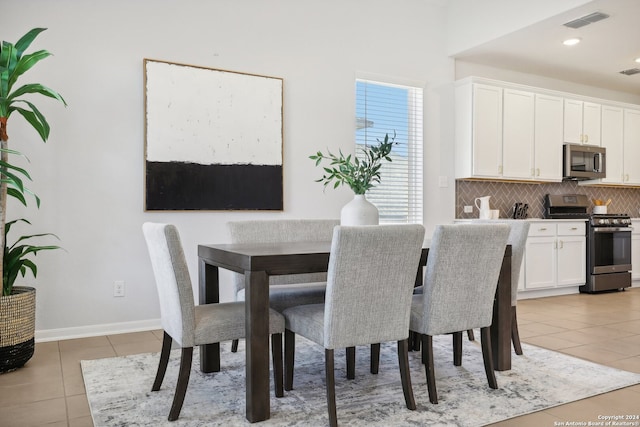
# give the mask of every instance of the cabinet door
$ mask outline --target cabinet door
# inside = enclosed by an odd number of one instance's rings
[[[624,181],[623,164],[623,109],[618,107],[608,106],[602,106],[602,127],[601,146],[606,147],[606,178],[602,178],[602,182],[620,184]]]
[[[624,184],[640,184],[640,111],[636,110],[624,109],[624,128],[623,132],[624,148]]]
[[[525,289],[529,290],[532,289],[555,287],[556,283],[556,240],[555,236],[539,237],[530,237],[527,239],[525,255]]]
[[[581,144],[582,140],[583,102],[581,101],[570,99],[564,99],[564,142],[571,143]]]
[[[586,269],[586,238],[582,236],[557,236],[557,286],[583,285],[585,283]]]
[[[536,180],[555,181],[561,181],[562,177],[562,156],[563,134],[563,98],[545,95],[536,95],[535,100],[534,154],[534,177]]]
[[[503,169],[502,174],[504,178],[531,179],[533,170],[532,158],[533,154],[534,128],[534,93],[510,89],[505,89],[503,95]]]
[[[584,102],[583,105],[583,121],[582,125],[583,139],[583,144],[596,145],[601,145],[601,105],[596,103]]]
[[[473,93],[473,175],[480,177],[500,177],[502,172],[502,88],[478,84],[474,84]]]

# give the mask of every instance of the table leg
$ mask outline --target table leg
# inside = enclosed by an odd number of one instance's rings
[[[511,256],[505,256],[503,260],[494,302],[493,313],[493,318],[491,328],[491,338],[494,369],[498,371],[511,370]]]
[[[269,373],[269,302],[268,277],[265,271],[245,271],[245,308],[246,318],[245,322],[246,336],[246,418],[251,422],[258,422],[270,418]]]
[[[199,270],[199,304],[219,303],[219,280],[218,267],[206,263],[201,259],[199,259],[198,272]],[[219,343],[200,345],[200,370],[205,373],[216,372],[220,371],[220,347]]]

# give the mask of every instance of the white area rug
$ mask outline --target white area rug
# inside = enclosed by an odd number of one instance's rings
[[[640,383],[640,375],[603,366],[533,346],[523,344],[524,356],[513,356],[512,371],[496,372],[499,390],[489,389],[485,375],[479,342],[463,341],[463,367],[455,367],[452,362],[451,336],[434,337],[434,352],[439,405],[429,403],[424,370],[418,351],[409,353],[413,388],[418,408],[415,412],[406,409],[400,382],[395,343],[382,345],[380,372],[377,376],[369,373],[369,348],[357,348],[356,380],[346,380],[344,352],[336,352],[336,388],[338,420],[341,425],[358,426],[480,426]],[[251,425],[245,418],[245,355],[242,341],[238,353],[231,353],[229,343],[222,343],[221,373],[204,374],[199,371],[199,352],[195,351],[190,383],[179,420],[169,423],[167,418],[174,392],[178,369],[179,350],[173,351],[161,391],[150,393],[159,357],[158,353],[103,359],[81,361],[89,405],[95,426],[232,426]],[[254,425],[266,426],[319,426],[328,425],[324,379],[324,350],[320,347],[297,336],[294,389],[278,399],[271,392],[271,419]]]

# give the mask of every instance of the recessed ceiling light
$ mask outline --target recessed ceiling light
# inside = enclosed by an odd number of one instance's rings
[[[577,44],[581,42],[581,39],[579,38],[571,38],[564,41],[563,42],[564,45],[568,46],[572,46]]]
[[[639,57],[635,59],[636,64],[637,63],[640,63],[640,57]]]

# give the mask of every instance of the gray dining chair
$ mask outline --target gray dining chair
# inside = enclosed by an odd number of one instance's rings
[[[292,242],[331,241],[333,229],[340,221],[336,219],[282,219],[280,220],[260,220],[232,221],[227,223],[232,243],[275,243]],[[324,301],[326,286],[326,272],[273,276],[269,276],[269,293],[270,307],[277,311],[281,312],[288,307],[303,304],[320,303]],[[243,301],[245,297],[245,283],[243,274],[233,273],[234,294],[237,301]],[[238,341],[234,340],[232,344],[232,352],[237,351]]]
[[[471,329],[480,328],[485,371],[490,387],[494,389],[498,387],[493,367],[490,337],[490,327],[492,323],[493,303],[510,228],[507,224],[459,224],[437,226],[431,239],[425,272],[423,293],[413,296],[410,321],[410,330],[420,335],[422,347],[422,359],[425,366],[429,399],[435,405],[438,401],[435,380],[432,339],[434,335],[454,334],[454,364],[461,365],[462,332]],[[285,361],[285,389],[286,387],[286,359]]]
[[[515,353],[519,356],[523,354],[522,348],[519,336],[517,317],[518,284],[523,263],[527,239],[530,227],[530,221],[507,219],[499,219],[497,220],[485,220],[473,221],[479,223],[507,223],[510,227],[510,231],[507,243],[512,246],[511,267],[511,338]],[[469,330],[468,335],[470,340],[474,339],[473,330]]]
[[[180,367],[175,393],[168,420],[173,421],[178,418],[183,404],[189,380],[194,346],[220,342],[245,337],[245,308],[243,302],[195,305],[192,286],[187,265],[178,231],[173,224],[143,223],[143,232],[147,245],[159,297],[162,327],[164,331],[159,364],[152,391],[159,391],[167,368],[173,340],[181,349]],[[269,326],[272,342],[273,369],[276,397],[283,397],[282,348],[282,334],[284,330],[284,317],[274,310],[270,310]]]
[[[408,365],[408,345],[409,321],[412,293],[424,238],[424,228],[420,225],[361,226],[337,226],[334,231],[329,262],[325,303],[301,305],[284,309],[283,314],[286,322],[285,339],[285,390],[291,390],[293,386],[295,343],[296,333],[324,347],[328,413],[331,426],[337,426],[334,365],[334,350],[397,340],[400,372],[406,407],[412,410],[416,409]]]

